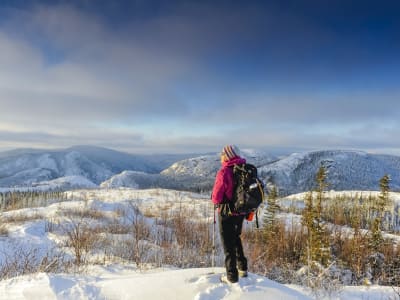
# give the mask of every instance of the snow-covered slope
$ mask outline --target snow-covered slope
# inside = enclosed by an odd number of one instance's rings
[[[164,170],[159,174],[148,174],[137,172],[123,172],[112,177],[100,185],[103,187],[122,187],[141,188],[158,187],[174,189],[178,189],[199,191],[210,190],[214,182],[216,172],[220,167],[220,159],[218,154],[209,154],[181,160],[173,164],[168,168]],[[263,152],[257,152],[253,150],[242,150],[243,154],[249,162],[257,166],[261,166],[277,159],[274,157]]]
[[[81,176],[74,175],[70,176],[60,177],[53,180],[47,181],[42,181],[38,183],[33,184],[32,186],[34,187],[38,187],[42,189],[64,190],[84,188],[95,188],[98,186],[92,182],[85,177]]]
[[[221,283],[219,279],[224,270],[220,267],[179,269],[166,266],[162,268],[139,269],[132,261],[105,262],[113,256],[93,250],[86,257],[88,261],[94,262],[78,272],[66,273],[37,273],[0,280],[0,299],[16,300],[21,299],[72,299],[76,300],[91,299],[145,299],[149,300],[168,299],[207,299],[211,300],[228,299],[250,299],[254,300],[267,299],[309,299],[305,294],[257,275],[250,273],[248,278],[241,279],[239,283],[229,285]],[[0,260],[1,272],[13,258],[35,260],[41,261],[41,256],[47,256],[47,251],[64,252],[63,257],[74,257],[74,252],[69,250],[71,246],[66,242],[67,236],[65,232],[72,225],[71,220],[75,217],[74,222],[80,226],[89,225],[98,230],[101,224],[107,227],[111,226],[109,218],[121,216],[122,210],[126,213],[130,205],[137,207],[139,212],[150,211],[161,213],[167,208],[172,211],[176,209],[180,210],[184,207],[190,208],[192,213],[191,217],[196,220],[210,220],[212,207],[208,198],[197,194],[165,190],[156,190],[108,189],[106,190],[85,190],[65,192],[67,196],[60,202],[48,201],[44,206],[4,212],[1,219],[7,228],[7,235],[0,234]],[[83,220],[83,217],[72,213],[84,210],[97,211],[97,217]],[[109,235],[122,243],[124,235],[128,239],[131,233],[107,233],[103,231],[102,236]],[[98,255],[104,255],[102,259],[98,260]],[[151,227],[156,231],[156,226]]]
[[[391,188],[394,190],[400,190],[400,157],[396,156],[371,154],[358,151],[354,151],[332,150],[333,151],[319,151],[303,153],[302,154],[296,153],[270,164],[268,164],[259,169],[262,178],[268,183],[275,183],[279,188],[281,195],[285,195],[297,193],[309,190],[315,188],[315,175],[320,166],[325,166],[328,172],[326,181],[330,184],[328,189],[339,190],[379,190],[379,180],[386,174],[391,175]]]
[[[158,155],[154,156],[132,155],[98,147],[86,147],[80,146],[58,151],[20,150],[0,153],[0,187],[19,187],[46,186],[51,187],[50,183],[56,183],[54,188],[74,186],[74,184],[65,185],[52,181],[58,178],[76,176],[86,178],[89,188],[93,184],[108,188],[115,187],[150,188],[156,187],[172,189],[200,191],[210,191],[214,182],[216,172],[220,167],[219,154],[213,154],[192,156],[186,155]],[[287,195],[307,191],[315,187],[315,175],[321,164],[327,168],[328,174],[329,189],[342,190],[379,190],[379,179],[385,174],[389,174],[391,178],[391,190],[400,190],[400,156],[370,154],[358,151],[328,150],[293,154],[284,158],[279,159],[266,153],[245,148],[242,153],[249,163],[256,165],[259,169],[259,175],[268,184],[276,183],[281,195]],[[84,187],[82,179],[79,187]]]
[[[134,171],[125,171],[121,173],[113,176],[109,179],[103,182],[100,186],[104,188],[128,187],[131,188],[142,188],[163,187],[171,187],[174,185],[170,182],[169,184],[160,174],[150,174],[142,172]]]
[[[118,266],[111,266],[107,268],[98,267],[94,269],[90,275],[60,275],[40,273],[34,276],[28,276],[7,280],[0,283],[0,293],[4,299],[72,299],[76,300],[89,299],[131,299],[162,300],[166,299],[183,300],[193,299],[202,300],[240,299],[245,300],[275,300],[279,299],[292,300],[299,300],[312,299],[298,291],[272,281],[264,277],[252,274],[247,278],[243,279],[237,284],[227,285],[219,282],[219,276],[223,272],[222,268],[211,268],[172,270],[154,270],[146,272],[139,272],[131,269]],[[218,274],[213,273],[216,270]]]
[[[130,300],[142,299],[151,300],[162,300],[166,299],[183,300],[297,300],[313,299],[298,287],[281,285],[264,277],[251,274],[248,278],[241,280],[238,284],[226,285],[218,282],[219,275],[211,273],[215,271],[221,272],[220,268],[173,270],[156,270],[145,272],[140,272],[128,267],[112,265],[107,267],[98,267],[94,269],[87,275],[48,274],[42,273],[18,277],[0,282],[0,293],[4,299],[15,300],[71,300],[117,300],[121,299]],[[372,300],[385,299],[395,299],[396,295],[391,287],[371,286],[373,287],[347,287],[335,298],[329,299],[346,300],[353,300],[368,299]]]
[[[177,162],[167,169],[161,172],[162,175],[173,176],[193,176],[203,178],[209,178],[214,176],[221,165],[220,160],[219,154],[212,154],[188,159]],[[266,153],[248,149],[245,150],[242,150],[242,155],[246,158],[248,162],[253,164],[259,167],[278,159]]]
[[[57,178],[68,176],[82,176],[92,183],[99,184],[114,175],[126,170],[130,170],[144,172],[152,174],[158,173],[163,169],[169,166],[176,161],[189,156],[187,155],[157,155],[153,156],[139,155],[133,155],[99,147],[77,146],[68,149],[55,151],[22,149],[0,153],[0,187],[26,186],[30,186],[44,181],[48,182]]]
[[[194,176],[202,178],[208,178],[214,175],[220,166],[220,161],[218,155],[209,155],[193,158],[188,159],[181,161],[175,163],[167,169],[162,171],[161,174],[167,176]]]
[[[98,252],[91,252],[87,259],[96,263],[86,266],[78,272],[66,273],[37,273],[14,277],[0,281],[0,299],[19,300],[65,299],[88,300],[108,299],[112,300],[127,299],[142,299],[151,300],[168,299],[185,300],[189,299],[202,300],[230,300],[234,299],[251,300],[274,300],[281,299],[290,300],[295,299],[299,300],[310,299],[310,291],[299,286],[279,284],[265,277],[250,273],[248,278],[241,278],[237,284],[224,284],[219,281],[220,276],[224,271],[222,260],[214,267],[180,269],[168,267],[149,269],[139,269],[131,262],[115,263],[97,259]],[[192,217],[198,220],[206,218],[211,225],[212,213],[205,214],[206,208],[213,209],[210,200],[199,194],[162,190],[154,190],[111,189],[109,190],[86,190],[67,192],[66,201],[57,203],[50,200],[44,207],[28,208],[3,213],[2,217],[8,220],[8,236],[0,236],[0,263],[3,263],[8,254],[15,254],[37,259],[58,244],[68,257],[74,254],[68,250],[64,230],[68,228],[68,223],[72,217],[73,210],[89,208],[97,211],[98,217],[87,223],[93,226],[103,224],[111,227],[108,218],[120,215],[121,209],[129,203],[137,205],[140,211],[153,210],[157,208],[181,209],[185,206],[191,209]],[[333,299],[344,300],[367,299],[396,299],[396,291],[393,287],[371,286],[352,286],[344,288],[331,297],[317,298],[322,300]],[[117,238],[124,235],[119,233],[112,233]],[[23,216],[30,217],[23,221]],[[30,248],[38,251],[29,252]],[[56,227],[50,231],[51,225]],[[181,200],[178,204],[177,197]],[[398,196],[396,201],[400,201]]]
[[[161,172],[161,175],[170,179],[169,182],[173,179],[175,180],[175,184],[174,188],[185,187],[194,190],[210,190],[214,182],[216,173],[221,166],[219,154],[213,154],[184,160],[178,162],[174,164],[169,168]],[[246,158],[248,162],[259,167],[277,160],[277,158],[264,152],[247,149],[243,149],[241,155]]]

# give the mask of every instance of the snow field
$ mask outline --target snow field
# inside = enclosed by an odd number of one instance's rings
[[[275,299],[311,299],[310,291],[298,286],[278,284],[264,277],[250,273],[249,277],[240,279],[239,283],[227,285],[220,282],[219,277],[224,271],[222,267],[210,268],[197,268],[179,269],[167,267],[154,269],[138,268],[130,262],[121,262],[104,261],[102,266],[90,264],[82,269],[76,268],[73,273],[38,273],[21,275],[0,281],[0,299],[145,299],[149,300],[166,299],[194,299],[198,300],[241,299],[264,300]],[[27,208],[1,213],[1,220],[7,220],[8,235],[0,236],[0,263],[3,263],[5,258],[20,249],[28,251],[33,248],[38,249],[37,257],[62,244],[68,258],[73,258],[74,252],[65,245],[66,238],[56,225],[66,226],[73,217],[72,212],[89,210],[96,213],[100,217],[91,219],[91,225],[102,224],[108,227],[107,218],[124,213],[120,211],[129,203],[136,205],[141,212],[148,215],[145,221],[154,226],[153,218],[161,216],[163,211],[189,211],[191,217],[211,224],[213,219],[212,208],[208,195],[157,189],[144,190],[122,189],[99,189],[95,190],[67,191],[67,201],[49,204],[45,207]],[[374,286],[366,287],[352,287],[343,288],[330,299],[371,299],[396,299],[396,291],[389,287]],[[100,253],[92,253],[89,261],[99,261]],[[55,230],[45,230],[49,223],[55,223]]]

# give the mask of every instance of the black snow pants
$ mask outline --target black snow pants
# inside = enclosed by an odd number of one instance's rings
[[[238,269],[243,271],[247,271],[247,260],[244,254],[240,234],[241,236],[242,227],[245,216],[224,216],[219,213],[219,227],[221,239],[223,245],[225,257],[225,264],[227,276],[228,280],[232,282],[238,282]]]

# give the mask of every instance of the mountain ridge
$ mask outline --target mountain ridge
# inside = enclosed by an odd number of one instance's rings
[[[105,148],[89,146],[74,146],[69,148],[54,150],[20,149],[0,153],[0,187],[44,187],[65,189],[66,188],[98,187],[107,188],[123,187],[138,188],[153,188],[157,187],[171,189],[201,191],[209,192],[213,185],[216,173],[220,167],[219,153],[206,154],[158,155],[136,155]],[[242,153],[248,162],[258,167],[260,177],[269,187],[274,184],[282,196],[311,190],[315,188],[315,174],[320,166],[325,166],[328,172],[327,181],[330,185],[328,189],[341,190],[358,189],[356,190],[379,190],[379,179],[386,174],[391,175],[391,187],[395,190],[400,190],[400,157],[387,154],[375,154],[354,150],[318,150],[292,154],[279,158],[271,155],[264,151],[258,151],[251,149],[243,149]]]
[[[53,149],[49,150],[31,149],[19,149],[11,150],[0,153],[0,187],[23,187],[35,185],[42,181],[50,181],[61,177],[76,176],[83,176],[95,184],[98,185],[112,176],[127,170],[139,171],[151,174],[156,174],[177,161],[192,156],[188,154],[182,155],[165,154],[167,155],[136,155],[117,151],[105,148],[89,146],[75,146],[65,149]]]

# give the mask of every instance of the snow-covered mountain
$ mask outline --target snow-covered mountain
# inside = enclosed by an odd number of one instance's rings
[[[40,185],[43,181],[48,182],[63,177],[78,176],[86,178],[89,187],[94,184],[97,185],[115,175],[127,170],[143,172],[151,174],[158,173],[175,162],[189,156],[190,155],[133,155],[99,147],[85,146],[77,146],[66,149],[58,150],[43,150],[19,149],[0,153],[0,187],[29,186],[33,186]],[[69,181],[68,178],[63,181]]]
[[[219,167],[217,155],[207,155],[183,160],[175,163],[170,167],[157,174],[150,174],[142,172],[132,171],[125,171],[119,174],[115,175],[99,185],[104,188],[126,187],[133,188],[151,188],[158,187],[181,190],[194,190],[198,191],[211,189],[214,181],[215,174]]]
[[[210,191],[220,164],[218,153],[202,155],[133,155],[103,148],[83,146],[79,146],[63,150],[55,151],[19,150],[0,153],[0,187],[30,187],[35,186],[57,188],[76,188],[101,186],[107,188],[121,187],[142,188],[152,188],[157,187],[181,190],[204,191]],[[359,151],[335,150],[328,150],[299,153],[295,153],[280,159],[263,152],[247,149],[242,151],[242,155],[251,163],[258,167],[260,177],[268,184],[276,183],[281,195],[287,195],[307,191],[315,187],[315,175],[321,164],[327,168],[328,174],[329,189],[340,190],[379,190],[379,179],[387,173],[391,176],[391,190],[400,190],[400,156],[371,154]]]
[[[370,154],[358,151],[330,150],[326,151],[318,151],[303,153],[294,153],[287,157],[270,164],[265,165],[259,169],[260,174],[266,183],[275,183],[280,190],[280,194],[285,195],[307,191],[315,188],[315,176],[320,166],[325,166],[327,170],[327,181],[329,185],[328,189],[339,190],[379,190],[379,180],[386,174],[391,175],[391,190],[400,190],[400,156]]]
[[[139,189],[140,188],[166,187],[172,188],[176,186],[173,183],[174,180],[168,181],[168,179],[163,176],[159,174],[149,174],[144,172],[134,171],[124,171],[121,173],[113,176],[99,185],[103,188],[108,188],[127,187]]]
[[[66,177],[62,177],[47,181],[42,181],[33,185],[36,189],[37,188],[44,190],[48,190],[50,189],[57,190],[67,190],[81,188],[95,188],[98,186],[86,178],[82,176],[64,176]]]
[[[216,174],[221,165],[219,154],[213,154],[184,160],[174,164],[169,168],[161,172],[162,175],[174,180],[179,184],[194,190],[206,190],[211,189],[215,179]],[[277,160],[277,158],[264,152],[247,149],[243,149],[240,154],[248,160],[246,161],[255,165],[255,166],[259,167]]]
[[[160,187],[174,189],[179,189],[199,191],[206,191],[211,189],[215,178],[216,173],[220,167],[220,155],[215,153],[186,159],[177,162],[173,164],[168,168],[164,170],[157,175],[153,174],[146,174],[134,172],[124,172],[112,177],[101,185],[103,187],[114,187],[118,186],[138,188]],[[264,152],[251,150],[242,150],[242,155],[246,157],[247,161],[259,167],[277,160],[277,158]]]

